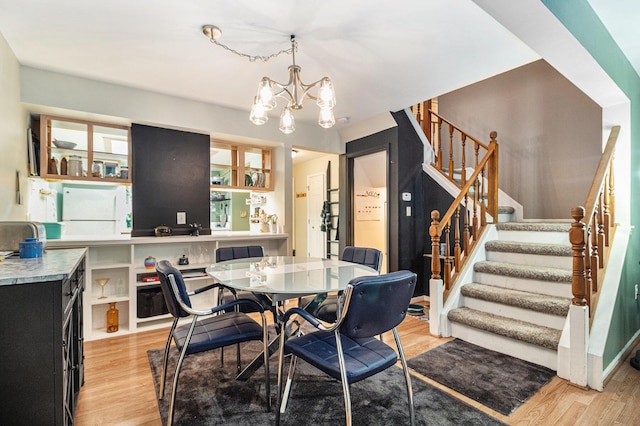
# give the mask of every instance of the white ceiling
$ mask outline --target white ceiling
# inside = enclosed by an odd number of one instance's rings
[[[284,84],[292,57],[284,55],[266,62],[251,62],[209,42],[201,32],[202,25],[213,24],[222,28],[221,42],[236,50],[253,55],[267,55],[289,47],[289,36],[294,33],[299,44],[295,62],[302,67],[302,80],[308,84],[326,75],[332,79],[337,95],[336,118],[349,117],[351,123],[387,111],[395,111],[538,59],[537,55],[470,0],[399,0],[394,2],[363,0],[326,0],[319,2],[292,0],[181,0],[121,0],[99,1],[75,0],[0,0],[0,30],[21,64],[173,95],[248,111],[260,78],[265,75]],[[611,2],[638,12],[640,1],[589,0],[606,21],[624,17],[630,22],[639,15],[612,12]],[[612,34],[619,40],[632,40],[627,44],[618,42],[640,62],[640,37],[632,38],[616,25]],[[302,111],[296,112],[296,120],[316,120],[317,108],[309,102]],[[629,23],[624,30],[638,27]]]
[[[121,0],[99,1],[73,0],[0,0],[0,30],[21,64],[222,105],[248,111],[262,75],[284,83],[292,57],[283,55],[266,63],[249,61],[210,43],[200,30],[204,24],[215,24],[223,30],[219,41],[238,51],[254,55],[267,55],[290,47],[289,36],[294,33],[299,44],[295,62],[302,67],[302,80],[308,84],[326,75],[332,79],[337,95],[336,118],[349,117],[351,123],[387,111],[393,111],[538,59],[537,55],[469,0],[400,0],[395,2],[363,0],[326,0],[319,2],[292,0],[181,0]],[[309,102],[302,111],[296,113],[296,119],[317,120],[317,108]]]

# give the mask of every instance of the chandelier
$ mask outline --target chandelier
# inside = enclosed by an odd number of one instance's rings
[[[333,108],[335,104],[335,93],[330,79],[326,77],[308,85],[303,83],[300,77],[301,67],[295,63],[295,53],[297,49],[297,42],[294,35],[290,36],[291,49],[281,51],[268,56],[253,56],[238,52],[216,41],[221,35],[221,30],[217,27],[210,25],[205,25],[202,32],[214,43],[236,54],[247,58],[251,61],[258,59],[264,62],[283,53],[290,53],[292,57],[292,65],[288,66],[289,74],[289,81],[285,84],[279,83],[267,77],[263,77],[259,84],[257,94],[254,99],[250,114],[250,121],[258,126],[268,122],[268,112],[277,107],[277,98],[283,98],[287,103],[281,111],[279,129],[286,134],[292,133],[295,129],[295,122],[293,111],[302,109],[304,100],[315,100],[317,105],[320,109],[318,123],[322,128],[331,128],[335,123]],[[314,96],[311,91],[317,88],[317,92]]]

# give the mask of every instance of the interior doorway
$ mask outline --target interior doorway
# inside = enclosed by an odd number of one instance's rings
[[[307,177],[316,174],[325,174],[330,173],[330,180],[326,181],[325,191],[322,197],[322,204],[326,200],[327,194],[326,190],[333,186],[337,186],[337,181],[339,174],[338,155],[306,150],[295,148],[295,155],[292,160],[293,166],[293,188],[294,196],[292,248],[295,255],[300,256],[308,256],[309,250],[308,235],[309,219],[313,218],[318,220],[322,219],[321,215],[323,206],[312,210],[308,206],[309,192],[307,182]],[[321,230],[322,234],[314,244],[314,250],[326,250],[325,255],[329,255],[327,247],[328,235]],[[338,244],[333,244],[331,250],[338,250]]]
[[[387,178],[387,150],[357,157],[353,159],[353,182],[354,194],[353,201],[353,224],[354,246],[377,248],[383,253],[381,268],[381,273],[386,273],[388,269],[387,261],[388,255]]]

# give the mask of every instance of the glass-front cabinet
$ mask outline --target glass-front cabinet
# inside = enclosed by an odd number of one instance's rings
[[[41,146],[40,176],[46,178],[125,183],[131,183],[129,169],[130,165],[131,151],[130,131],[129,127],[42,115],[40,124]]]
[[[273,191],[271,167],[272,149],[266,148],[228,144],[212,141],[210,153],[210,183],[212,190],[233,188],[240,189],[246,189],[254,191]]]

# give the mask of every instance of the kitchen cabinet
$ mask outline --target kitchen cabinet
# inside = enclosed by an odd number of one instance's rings
[[[273,191],[272,158],[272,149],[245,145],[234,145],[213,141],[211,145],[210,156],[210,182],[212,190],[223,190],[232,188],[239,189],[246,189],[254,191]]]
[[[12,282],[6,284],[0,279],[0,298],[6,303],[0,313],[0,322],[3,326],[2,338],[3,343],[0,347],[0,384],[0,400],[0,424],[61,425],[73,425],[80,389],[84,382],[83,323],[83,299],[85,264],[84,249],[48,251],[41,259],[26,259],[10,258],[2,262],[4,267],[16,271]]]
[[[130,127],[43,115],[40,118],[40,176],[49,179],[60,179],[82,181],[93,181],[123,183],[131,183],[130,175],[131,144]]]

